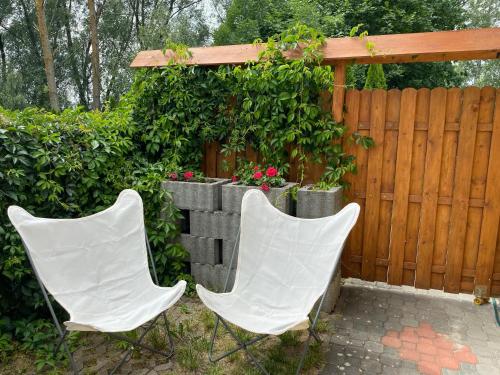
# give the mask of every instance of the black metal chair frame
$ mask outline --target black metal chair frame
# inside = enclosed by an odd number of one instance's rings
[[[247,341],[242,341],[224,319],[216,313],[214,312],[216,318],[214,330],[211,339],[209,353],[209,358],[210,362],[215,363],[243,349],[262,374],[271,375],[265,368],[249,350],[248,348],[252,345],[269,337],[269,335],[259,335]],[[295,373],[297,375],[301,373],[309,348],[309,344],[312,337],[319,343],[322,342],[318,334],[315,330],[319,317],[328,289],[328,286],[327,288],[321,297],[316,312],[312,315],[315,317],[308,316],[309,320],[311,324],[308,328],[309,334],[303,346],[301,357]],[[220,322],[225,329],[236,342],[237,346],[233,349],[214,357],[214,346],[219,324]],[[224,287],[223,292],[227,292],[231,270],[235,257],[236,247],[238,246],[240,234],[240,230],[238,230],[237,238],[236,238]],[[335,269],[331,273],[328,284],[329,286],[333,278]]]
[[[123,364],[129,360],[133,351],[137,347],[165,357],[167,359],[171,358],[174,353],[174,346],[165,311],[151,320],[137,340],[134,340],[122,334],[107,332],[98,332],[104,333],[114,339],[127,342],[131,345],[122,355],[122,359],[108,374],[113,375],[120,369]],[[54,356],[58,353],[62,346],[69,359],[71,369],[74,374],[78,375],[79,371],[66,340],[68,332],[67,327],[62,328],[49,297],[49,293],[42,282],[33,261],[28,248],[23,240],[23,245],[36,278],[48,307],[58,334],[59,338],[53,352]],[[158,350],[142,342],[146,335],[156,324],[161,315],[162,316],[168,339],[170,350],[166,352]],[[159,285],[155,264],[147,234],[145,239],[149,260],[150,258],[154,281]]]

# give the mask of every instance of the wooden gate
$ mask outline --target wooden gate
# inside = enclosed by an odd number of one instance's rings
[[[362,206],[361,217],[349,241],[343,260],[345,274],[367,280],[376,280],[398,285],[413,285],[418,288],[444,289],[449,292],[471,292],[478,288],[478,293],[487,293],[490,286],[492,294],[500,294],[500,244],[498,240],[500,201],[500,90],[489,87],[481,89],[471,86],[463,90],[454,88],[358,91],[353,90],[346,92],[345,121],[351,131],[358,131],[373,138],[376,146],[369,151],[348,147],[358,158],[358,175],[349,177],[352,187],[347,195]]]

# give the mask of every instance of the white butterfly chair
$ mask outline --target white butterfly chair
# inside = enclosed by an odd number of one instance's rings
[[[358,204],[352,203],[348,205],[336,215],[317,219],[305,219],[288,216],[272,206],[264,194],[258,190],[250,190],[244,194],[242,203],[238,259],[235,281],[232,291],[226,293],[229,275],[226,279],[224,293],[217,294],[206,289],[200,285],[196,286],[199,297],[207,307],[215,313],[216,321],[208,357],[212,362],[216,362],[241,349],[245,350],[263,374],[269,374],[247,347],[270,335],[279,335],[290,330],[309,329],[309,335],[305,344],[296,373],[300,373],[307,353],[311,336],[320,341],[315,329],[320,311],[334,272],[340,261],[343,245],[350,231],[356,222],[360,208]],[[236,348],[213,358],[213,350],[219,321],[238,344]],[[244,343],[226,322],[231,323],[258,335]],[[308,316],[319,298],[320,302],[317,311],[312,319]],[[231,266],[235,258],[233,249]]]
[[[77,375],[78,370],[65,340],[68,331],[98,331],[169,358],[174,352],[165,311],[183,295],[187,282],[179,281],[174,287],[160,287],[153,283],[148,265],[148,254],[151,261],[154,278],[157,285],[158,280],[151,251],[145,230],[142,200],[135,190],[123,190],[114,205],[94,215],[73,219],[50,219],[34,217],[22,208],[15,206],[8,207],[8,216],[21,237],[30,262],[40,286],[60,337],[55,349],[55,354],[63,346],[69,357],[72,370]],[[160,316],[163,316],[170,346],[170,352],[159,351],[141,342],[147,333],[153,327]],[[63,329],[56,316],[48,293],[71,315]],[[135,329],[151,320],[150,324],[136,341],[117,333]],[[126,353],[111,373],[115,373],[130,356],[132,347]]]

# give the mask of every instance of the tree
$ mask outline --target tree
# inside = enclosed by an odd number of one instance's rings
[[[98,66],[100,79],[100,101],[113,105],[130,86],[134,72],[128,65],[139,50],[147,48],[163,48],[166,39],[183,42],[192,45],[204,45],[209,43],[210,35],[207,18],[200,0],[94,0],[97,48],[92,48],[92,36],[89,32],[91,24],[88,0],[43,0],[47,36],[52,54],[54,72],[60,108],[79,104],[86,107],[94,103],[94,67]],[[48,84],[40,39],[38,35],[36,6],[34,0],[0,0],[0,105],[10,108],[20,108],[27,106],[51,107],[47,90]],[[98,64],[93,53],[98,50]]]
[[[99,48],[97,26],[97,20],[94,0],[88,0],[87,2],[89,13],[89,23],[90,35],[92,51],[91,55],[92,77],[92,85],[93,99],[92,106],[94,110],[99,110],[101,106],[100,100],[101,90],[100,74],[99,59]]]
[[[54,64],[51,46],[50,45],[48,32],[45,17],[44,0],[35,0],[36,12],[37,16],[39,36],[42,49],[46,78],[47,80],[48,92],[51,108],[58,113],[60,109],[55,78]]]
[[[250,43],[256,38],[266,39],[270,35],[280,32],[298,21],[306,23],[324,32],[327,36],[334,37],[347,36],[353,27],[363,23],[362,30],[367,30],[370,35],[457,29],[463,27],[465,19],[464,0],[320,0],[298,1],[300,0],[256,1],[233,0],[227,9],[225,20],[214,33],[214,43],[219,44]],[[384,66],[388,87],[428,87],[461,85],[465,76],[450,62],[443,63],[391,64]],[[353,65],[350,76],[354,79],[349,84],[358,87],[363,87],[366,77],[368,66]]]
[[[367,73],[367,77],[364,86],[365,89],[374,89],[378,88],[382,89],[386,89],[387,85],[383,68],[382,64],[371,64],[368,69]]]

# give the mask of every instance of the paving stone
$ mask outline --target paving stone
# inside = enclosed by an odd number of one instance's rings
[[[500,374],[500,370],[498,367],[494,366],[481,364],[477,364],[476,367],[477,373],[481,375],[492,375],[496,374],[496,375]]]
[[[383,353],[384,349],[384,347],[380,342],[366,341],[365,344],[365,348],[368,352]]]

